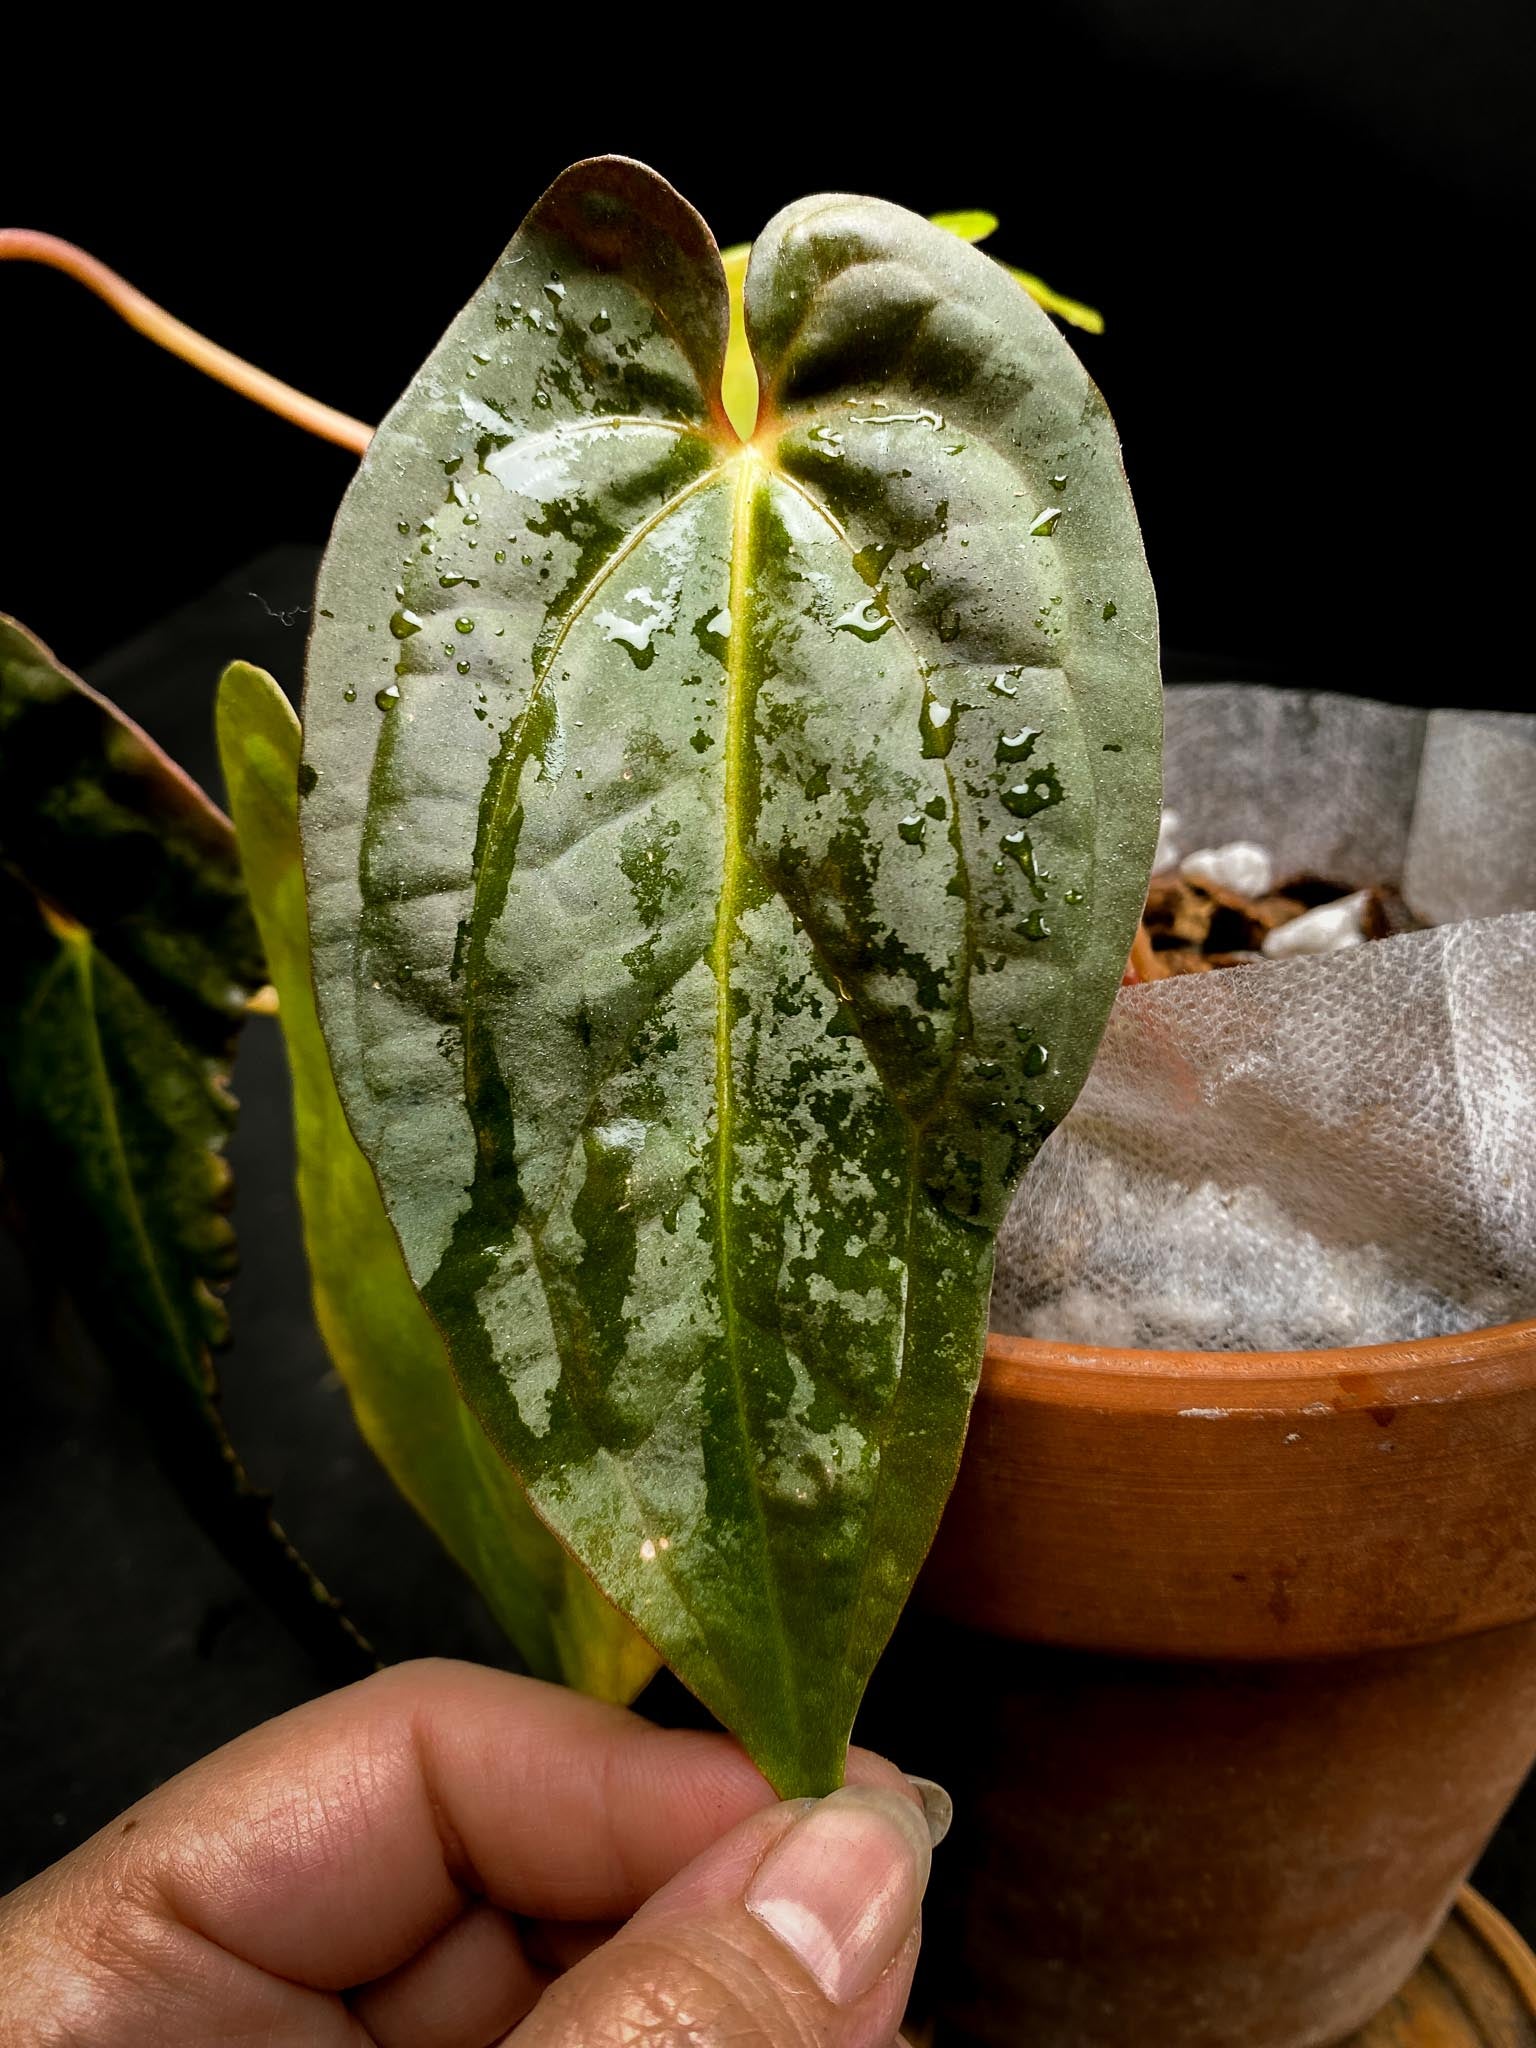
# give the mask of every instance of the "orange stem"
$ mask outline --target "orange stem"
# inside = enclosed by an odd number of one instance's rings
[[[24,228],[0,229],[0,260],[32,261],[63,271],[100,297],[131,327],[189,364],[310,433],[361,455],[372,440],[374,428],[302,393],[200,335],[150,300],[112,269],[77,246],[51,234]]]

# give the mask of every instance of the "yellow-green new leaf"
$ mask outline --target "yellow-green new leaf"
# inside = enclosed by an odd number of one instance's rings
[[[477,1585],[530,1671],[611,1700],[631,1699],[658,1666],[656,1656],[536,1517],[516,1481],[458,1395],[439,1334],[413,1288],[369,1168],[345,1123],[315,1011],[298,828],[299,724],[281,691],[265,671],[238,662],[225,671],[218,697],[219,745],[241,857],[279,1008],[292,1079],[300,1198],[318,1322],[367,1440],[400,1488]]]
[[[720,253],[729,297],[729,329],[722,378],[722,400],[728,419],[743,440],[750,439],[756,424],[759,394],[757,371],[746,333],[743,296],[751,244],[737,244]]]
[[[1105,324],[1103,314],[1093,307],[1059,293],[1037,276],[1010,265],[1004,265],[1008,272],[1028,294],[1047,311],[1065,323],[1086,332],[1102,334]]]
[[[988,211],[973,209],[938,213],[929,216],[933,225],[940,227],[972,245],[979,244],[996,232],[1000,224],[997,217]]]

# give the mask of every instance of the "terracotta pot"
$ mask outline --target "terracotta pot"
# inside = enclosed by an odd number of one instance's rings
[[[958,1822],[937,1863],[925,1955],[940,2048],[1321,2048],[1341,2041],[1394,1996],[1433,1940],[1465,1875],[1536,1755],[1536,1321],[1454,1338],[1308,1354],[1177,1354],[1078,1348],[993,1336],[960,1480],[918,1595],[879,1674],[863,1733],[952,1785]]]

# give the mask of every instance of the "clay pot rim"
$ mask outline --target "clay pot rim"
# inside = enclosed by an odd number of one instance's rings
[[[1536,1503],[1528,1480],[1536,1438],[1536,1318],[1446,1337],[1312,1352],[1154,1352],[992,1335],[961,1474],[923,1580],[927,1604],[954,1622],[1013,1640],[1121,1655],[1230,1663],[1329,1658],[1438,1643],[1536,1618]]]
[[[1157,1415],[1212,1411],[1282,1414],[1441,1403],[1499,1396],[1536,1383],[1536,1317],[1451,1335],[1314,1351],[1163,1351],[1093,1346],[989,1332],[982,1385],[990,1401]]]

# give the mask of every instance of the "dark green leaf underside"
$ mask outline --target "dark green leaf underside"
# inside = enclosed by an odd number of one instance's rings
[[[554,1527],[787,1793],[835,1783],[856,1701],[922,1558],[953,1476],[980,1356],[995,1230],[1022,1169],[1082,1082],[1133,931],[1156,827],[1158,712],[1152,602],[1108,416],[1066,346],[1005,275],[943,232],[880,202],[829,198],[788,209],[756,244],[745,296],[766,410],[750,450],[724,424],[717,399],[727,311],[717,255],[695,216],[651,173],[608,159],[559,180],[381,431],[341,514],[322,580],[305,714],[313,788],[304,819],[321,1005],[347,1107],[468,1397]]]

